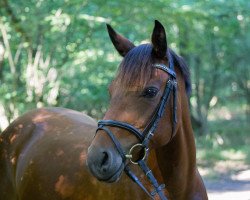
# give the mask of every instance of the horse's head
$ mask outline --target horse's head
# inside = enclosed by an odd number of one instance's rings
[[[108,32],[112,42],[117,50],[123,58],[116,77],[109,86],[110,99],[110,105],[104,117],[104,120],[100,121],[96,135],[89,148],[87,162],[90,170],[94,176],[103,181],[112,182],[118,180],[129,158],[134,162],[144,158],[148,147],[154,148],[162,146],[168,143],[174,135],[177,127],[175,117],[178,116],[179,110],[174,112],[174,108],[177,103],[173,90],[176,90],[176,81],[173,66],[173,59],[167,45],[166,34],[163,26],[156,20],[151,39],[151,44],[144,44],[137,46],[116,32],[108,25]],[[153,132],[150,136],[150,131]]]

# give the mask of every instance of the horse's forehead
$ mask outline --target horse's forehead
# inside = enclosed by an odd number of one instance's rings
[[[118,99],[122,97],[122,98],[131,96],[136,93],[137,93],[142,90],[143,90],[144,87],[141,85],[127,85],[117,82],[113,82],[109,87],[110,95],[111,93],[111,98],[117,98],[115,99],[119,98]],[[122,100],[121,98],[120,100]]]
[[[168,79],[168,74],[159,69],[155,69],[152,71],[151,78],[148,80],[143,84],[138,83],[140,82],[136,82],[133,84],[127,84],[127,82],[126,81],[122,81],[115,79],[113,80],[109,86],[109,91],[112,95],[116,94],[120,94],[127,95],[130,93],[143,91],[142,90],[149,85],[159,85],[159,86]]]

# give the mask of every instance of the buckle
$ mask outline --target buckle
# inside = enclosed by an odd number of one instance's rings
[[[150,193],[152,197],[153,196],[154,196],[159,192],[165,188],[165,184],[162,184],[160,185],[154,190]]]

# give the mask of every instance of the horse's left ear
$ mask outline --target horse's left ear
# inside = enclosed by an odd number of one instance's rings
[[[151,38],[152,43],[153,47],[153,51],[152,53],[158,58],[162,58],[166,57],[167,48],[167,44],[166,33],[164,28],[162,24],[157,20],[155,20],[155,24],[153,32]]]
[[[115,32],[115,31],[108,23],[107,25],[107,29],[111,40],[114,46],[119,53],[120,55],[124,57],[128,52],[129,51],[136,46],[130,41],[121,35]]]

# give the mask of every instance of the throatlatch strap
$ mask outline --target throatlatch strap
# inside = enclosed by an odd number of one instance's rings
[[[177,84],[176,80],[173,80],[174,84],[173,82],[173,119],[172,134],[170,139],[171,141],[174,136],[176,128],[177,120]]]

